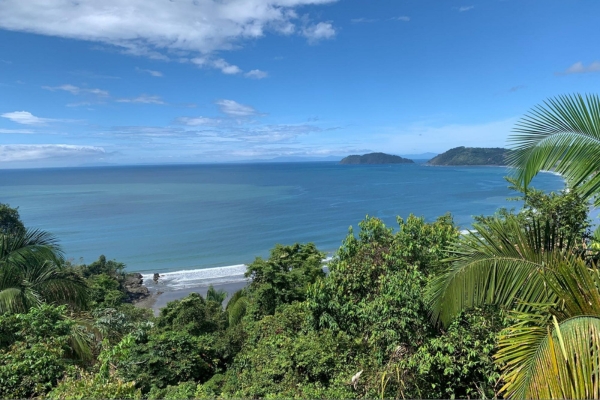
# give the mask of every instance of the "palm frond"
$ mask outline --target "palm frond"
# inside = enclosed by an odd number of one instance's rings
[[[234,293],[228,303],[226,307],[226,311],[228,314],[229,325],[233,326],[238,324],[246,313],[247,308],[248,304],[248,300],[244,288]]]
[[[90,332],[90,325],[79,319],[75,320],[75,324],[72,325],[69,337],[70,346],[76,356],[83,361],[89,361],[93,359],[92,348],[92,341],[94,337]]]
[[[516,168],[517,179],[526,187],[541,170],[554,170],[562,175],[572,188],[579,190],[586,200],[595,197],[596,206],[600,204],[600,156],[600,98],[595,95],[573,95],[571,96],[561,96],[547,100],[543,106],[537,106],[518,122],[513,135],[509,140],[513,145],[513,150],[508,157],[509,165]]]
[[[0,313],[13,312],[22,312],[26,311],[26,306],[20,289],[12,287],[4,289],[0,289]]]
[[[39,230],[28,230],[15,234],[0,234],[0,292],[13,293],[9,297],[7,293],[4,300],[0,302],[0,312],[23,312],[30,308],[44,302],[60,304],[67,304],[75,308],[82,308],[86,306],[88,296],[87,285],[82,277],[62,267],[63,255],[56,238],[47,232]]]
[[[600,399],[600,318],[593,316],[579,316],[559,322],[556,318],[537,314],[520,314],[518,317],[521,322],[500,332],[499,350],[496,356],[497,361],[504,366],[504,386],[500,389],[504,395],[511,398],[526,398],[547,399],[551,398]]]
[[[545,281],[550,289],[557,297],[558,301],[550,311],[555,316],[562,319],[580,315],[587,315],[600,317],[600,272],[595,266],[589,267],[583,259],[571,257],[566,262],[557,264],[549,271],[545,275]]]
[[[562,238],[558,230],[547,221],[541,222],[533,220],[525,226],[514,217],[509,217],[505,220],[498,218],[474,225],[475,230],[461,237],[450,249],[451,256],[447,261],[450,265],[446,272],[435,278],[427,288],[426,297],[430,307],[432,320],[445,326],[449,325],[453,318],[465,309],[488,304],[509,308],[516,307],[523,311],[527,310],[530,304],[554,302],[557,297],[547,286],[543,277],[548,266],[564,263],[572,242],[567,238]]]

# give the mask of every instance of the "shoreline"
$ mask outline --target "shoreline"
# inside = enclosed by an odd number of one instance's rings
[[[157,290],[152,292],[148,297],[133,304],[135,307],[142,308],[151,309],[156,317],[159,314],[160,310],[166,306],[169,302],[179,300],[187,296],[192,293],[197,293],[205,298],[209,287],[211,283],[215,290],[223,290],[228,294],[223,303],[225,307],[229,300],[234,293],[244,288],[249,284],[249,280],[241,280],[243,281],[225,282],[216,282],[189,287],[164,291]]]

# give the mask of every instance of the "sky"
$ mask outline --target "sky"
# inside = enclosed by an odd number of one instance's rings
[[[197,163],[271,159],[277,157],[318,158],[381,151],[394,154],[438,153],[457,146],[504,147],[515,123],[531,108],[548,98],[569,93],[600,93],[600,0],[101,0],[0,0],[0,168],[128,164]]]

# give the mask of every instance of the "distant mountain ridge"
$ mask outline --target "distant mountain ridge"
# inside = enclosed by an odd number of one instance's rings
[[[507,165],[506,158],[509,150],[504,148],[478,148],[461,146],[449,150],[443,153],[438,155],[427,162],[428,165],[449,166],[472,165],[487,165],[502,166]]]
[[[387,154],[378,152],[379,153],[372,153],[361,155],[351,155],[344,158],[339,163],[348,165],[353,164],[407,164],[414,163],[414,161],[409,159],[394,155]]]

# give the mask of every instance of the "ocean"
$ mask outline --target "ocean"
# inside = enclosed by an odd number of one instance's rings
[[[503,167],[432,167],[420,164],[376,165],[342,165],[332,162],[312,163],[281,163],[104,167],[0,170],[0,202],[17,207],[26,226],[46,230],[58,237],[67,257],[78,263],[91,263],[101,254],[126,264],[127,270],[141,272],[150,286],[152,274],[158,271],[163,277],[163,283],[171,289],[187,288],[212,282],[229,282],[243,279],[244,267],[258,256],[265,257],[276,243],[313,242],[322,250],[330,254],[339,247],[350,226],[356,226],[367,215],[379,217],[389,226],[396,227],[396,216],[406,217],[411,213],[431,221],[447,212],[452,213],[455,221],[463,230],[470,227],[473,215],[492,215],[499,207],[520,208],[520,203],[506,200],[513,195],[503,177],[510,173]],[[545,191],[563,188],[563,180],[554,174],[542,173],[534,181],[534,186]]]

